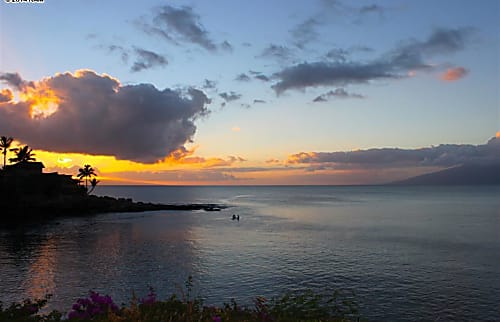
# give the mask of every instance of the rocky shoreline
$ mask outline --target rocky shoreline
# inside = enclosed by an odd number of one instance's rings
[[[80,216],[87,216],[105,213],[111,213],[118,212],[122,213],[131,212],[139,212],[165,210],[194,211],[194,210],[215,211],[220,211],[228,206],[216,204],[160,204],[139,202],[135,202],[130,199],[88,195],[90,196],[61,196],[57,198],[29,198],[2,200],[0,202],[0,208],[2,213],[0,223],[0,228],[10,226],[22,224],[43,222],[62,217]]]

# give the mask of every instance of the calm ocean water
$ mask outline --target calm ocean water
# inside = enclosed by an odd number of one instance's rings
[[[288,291],[312,288],[319,291],[347,290],[354,292],[363,317],[372,320],[402,321],[429,320],[500,320],[500,186],[468,187],[163,187],[112,187],[100,186],[96,194],[131,197],[136,200],[169,203],[186,203],[205,202],[226,204],[231,207],[220,212],[190,212],[162,211],[126,214],[107,214],[84,218],[63,219],[40,227],[29,227],[15,231],[0,231],[0,300],[6,302],[53,293],[52,307],[67,310],[76,298],[87,295],[89,289],[107,293],[120,303],[129,301],[133,290],[140,296],[146,295],[149,286],[153,286],[162,298],[168,296],[192,274],[196,292],[211,304],[221,304],[235,298],[238,302],[250,304],[256,295],[271,297]],[[240,222],[230,220],[232,214],[240,215]]]

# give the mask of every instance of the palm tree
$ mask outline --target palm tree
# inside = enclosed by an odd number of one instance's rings
[[[16,152],[16,157],[14,158],[10,158],[9,161],[11,162],[20,163],[24,163],[37,160],[34,157],[35,154],[33,153],[31,147],[30,149],[27,145],[21,148],[15,148],[10,150]]]
[[[4,160],[3,169],[5,169],[6,165],[6,159],[7,151],[10,147],[14,139],[11,137],[9,137],[1,136],[0,141],[0,148],[2,151],[3,156],[4,154]]]
[[[88,193],[89,194],[91,194],[93,192],[97,185],[100,181],[95,178],[94,178],[90,180],[91,188]]]
[[[88,181],[92,176],[96,176],[96,174],[93,168],[89,164],[85,164],[84,167],[79,169],[79,173],[77,176],[80,180],[84,178],[85,178],[85,185],[87,192],[88,190]]]

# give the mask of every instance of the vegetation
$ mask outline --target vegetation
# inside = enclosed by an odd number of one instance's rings
[[[91,181],[92,176],[97,176],[97,175],[91,165],[85,163],[84,167],[79,169],[79,172],[77,176],[80,180],[84,179],[85,181],[85,187],[88,193],[90,194],[95,188],[98,182],[95,178]],[[89,179],[93,188],[89,191],[88,187]]]
[[[90,180],[91,188],[88,192],[88,194],[91,194],[96,187],[97,185],[100,181],[95,178],[91,179],[93,180]]]
[[[16,157],[12,158],[9,159],[10,162],[17,163],[21,163],[35,161],[37,160],[34,158],[35,154],[33,153],[31,147],[30,149],[27,145],[21,148],[15,148],[10,150],[16,152]]]
[[[10,148],[12,144],[14,139],[11,137],[0,136],[0,148],[2,152],[3,156],[3,167],[5,170],[6,162],[6,158],[8,149]]]
[[[359,321],[356,305],[348,297],[342,298],[338,291],[329,296],[320,295],[309,291],[298,293],[289,293],[281,297],[268,300],[260,296],[255,299],[253,307],[241,307],[234,300],[220,307],[203,305],[203,301],[198,298],[190,299],[191,278],[186,283],[187,293],[182,292],[180,297],[174,294],[165,300],[158,300],[154,289],[150,289],[150,293],[146,297],[139,299],[134,295],[129,305],[118,307],[109,295],[104,296],[91,291],[88,298],[82,298],[78,299],[67,314],[59,311],[53,311],[49,313],[41,313],[42,308],[47,304],[48,296],[44,299],[32,301],[27,299],[21,303],[14,303],[7,308],[3,308],[0,301],[0,321],[23,322],[90,321],[134,322],[187,321],[208,321],[212,322],[235,321],[260,321],[264,322],[295,321]]]

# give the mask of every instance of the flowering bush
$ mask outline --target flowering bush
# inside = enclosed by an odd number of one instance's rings
[[[15,303],[4,310],[0,301],[0,322],[51,322],[74,321],[123,322],[198,321],[211,322],[244,321],[278,322],[283,321],[344,321],[359,320],[356,307],[350,296],[336,292],[329,296],[320,295],[309,291],[297,293],[288,293],[281,297],[268,300],[262,297],[257,297],[252,308],[238,306],[234,300],[220,307],[203,305],[202,299],[190,299],[190,292],[191,278],[187,284],[187,297],[182,290],[181,298],[174,295],[165,300],[158,300],[153,287],[145,298],[137,299],[134,295],[129,306],[118,307],[109,295],[103,296],[96,292],[91,291],[88,298],[82,298],[78,299],[64,320],[62,312],[54,311],[48,314],[41,314],[40,309],[46,304],[49,297],[41,300],[26,300],[21,303]]]
[[[95,317],[104,315],[111,311],[115,313],[119,311],[118,305],[115,305],[111,297],[107,295],[103,296],[96,292],[90,291],[90,295],[89,298],[81,298],[76,301],[68,315],[68,319],[92,320]]]

